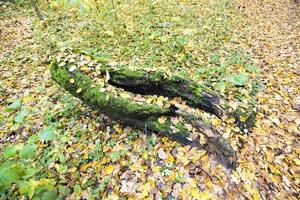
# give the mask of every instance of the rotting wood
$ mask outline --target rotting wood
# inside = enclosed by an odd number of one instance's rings
[[[228,111],[226,100],[222,100],[225,104],[221,105],[222,99],[219,95],[207,87],[199,84],[194,81],[185,79],[181,77],[177,76],[166,77],[163,72],[148,72],[140,70],[117,69],[104,68],[103,72],[108,70],[110,75],[109,84],[122,88],[127,91],[140,94],[149,95],[160,95],[172,98],[175,97],[180,97],[187,102],[187,104],[193,107],[198,108],[213,114],[220,118],[225,115],[229,116],[234,118],[236,123],[240,129],[242,134],[245,129],[250,129],[254,126],[256,114],[254,111],[252,106],[249,106],[248,110],[243,111],[239,108],[232,112]]]
[[[206,147],[215,146],[212,152],[220,156],[226,157],[231,161],[225,165],[234,166],[235,160],[235,153],[229,142],[224,139],[217,131],[208,126],[204,126],[200,119],[194,118],[182,113],[175,106],[171,106],[168,108],[161,108],[153,104],[138,104],[131,100],[116,96],[108,92],[100,92],[101,86],[98,85],[94,86],[93,81],[90,77],[80,72],[79,70],[70,72],[66,66],[60,68],[55,60],[51,65],[50,69],[53,81],[54,80],[63,88],[86,104],[98,111],[107,115],[116,120],[120,120],[125,124],[142,129],[146,128],[151,131],[157,132],[184,145],[190,145],[202,149],[203,147],[198,140],[194,139],[194,140],[189,137],[190,133],[181,122],[174,124],[169,118],[162,124],[158,122],[158,118],[162,116],[172,117],[173,116],[181,116],[188,122],[195,123],[196,127],[207,139],[207,143],[213,143],[211,144],[207,144]],[[74,83],[70,83],[70,79],[75,79]],[[174,132],[174,126],[178,131]]]

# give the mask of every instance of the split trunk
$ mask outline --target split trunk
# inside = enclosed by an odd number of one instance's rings
[[[230,165],[234,165],[235,153],[229,142],[224,139],[221,134],[210,125],[205,125],[201,119],[181,111],[175,105],[168,108],[161,108],[153,104],[141,104],[128,99],[117,96],[109,92],[101,92],[101,85],[95,85],[93,80],[87,75],[78,70],[70,72],[67,66],[59,67],[55,60],[51,65],[51,73],[53,80],[75,97],[79,98],[81,101],[100,112],[105,114],[116,120],[120,120],[125,124],[139,128],[157,132],[179,142],[181,144],[194,146],[198,148],[203,148],[198,139],[191,139],[190,134],[182,122],[174,124],[169,117],[180,116],[187,122],[195,126],[207,139],[206,147],[211,151],[224,158],[229,158]],[[165,77],[162,72],[155,72],[133,71],[122,69],[118,70],[103,68],[103,72],[109,70],[110,78],[108,83],[112,85],[134,93],[153,95],[161,95],[169,97],[180,97],[185,100],[191,106],[197,107],[221,117],[226,113],[220,104],[220,97],[209,89],[194,82],[180,77]],[[160,123],[158,119],[163,116],[168,117],[164,123]],[[71,79],[76,80],[70,84]]]

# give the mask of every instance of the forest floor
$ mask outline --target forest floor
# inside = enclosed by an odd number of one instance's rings
[[[142,135],[142,131],[123,126],[88,108],[62,90],[51,79],[48,63],[49,56],[54,56],[54,40],[61,49],[70,43],[80,45],[85,36],[81,31],[87,24],[68,25],[69,35],[60,36],[60,28],[64,31],[64,21],[59,21],[59,16],[48,21],[39,22],[29,6],[22,7],[7,3],[0,3],[0,156],[0,199],[24,196],[51,199],[67,197],[71,199],[93,199],[99,197],[105,199],[142,198],[159,199],[300,199],[300,89],[299,85],[300,77],[300,6],[289,0],[236,0],[223,16],[222,6],[228,6],[226,2],[218,7],[205,0],[201,8],[206,9],[211,21],[203,28],[215,38],[209,38],[205,33],[198,39],[207,43],[201,44],[195,38],[189,42],[189,36],[194,34],[194,22],[173,20],[179,27],[192,25],[180,31],[174,29],[175,34],[169,37],[158,31],[151,35],[153,30],[146,26],[143,40],[133,37],[132,43],[121,37],[124,30],[120,27],[104,30],[104,37],[85,45],[89,47],[97,45],[111,54],[111,64],[124,62],[129,65],[156,66],[173,72],[183,65],[198,80],[226,94],[235,96],[234,92],[247,93],[248,82],[259,79],[262,86],[254,98],[257,105],[257,119],[254,129],[241,136],[232,124],[225,124],[213,117],[207,116],[212,123],[221,130],[237,152],[237,169],[227,169],[216,161],[214,157],[203,150],[182,146],[156,134]],[[236,71],[243,72],[249,79],[242,81],[245,86],[234,90],[230,86],[230,75]],[[138,17],[119,5],[125,11],[117,14],[119,19],[128,19],[132,37],[139,28],[131,18]],[[184,43],[182,51],[169,46],[155,45],[158,39],[171,41],[174,46]],[[147,51],[168,52],[161,58]],[[183,6],[171,5],[180,10],[185,6],[193,8],[194,4],[183,3]],[[229,67],[220,73],[217,66],[221,63]],[[209,64],[212,70],[197,67],[201,65]],[[157,103],[163,101],[159,96],[152,100]],[[189,19],[189,14],[182,13],[183,19]],[[248,54],[238,53],[233,49],[240,49]],[[45,28],[45,24],[51,28],[53,22],[57,29]],[[211,8],[220,9],[220,13],[212,12]],[[229,37],[221,35],[230,29]],[[196,13],[193,17],[206,18]],[[218,49],[226,50],[211,50],[213,44]],[[39,31],[48,31],[46,37]],[[230,21],[222,21],[221,17],[224,17]],[[170,26],[167,22],[160,26]],[[207,75],[211,78],[205,83]],[[55,39],[54,33],[60,37]],[[139,11],[133,13],[138,15]],[[176,56],[172,57],[174,51]]]

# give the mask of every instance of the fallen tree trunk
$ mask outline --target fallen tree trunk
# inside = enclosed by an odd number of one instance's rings
[[[114,70],[107,68],[103,69],[103,73],[108,69],[110,76],[109,84],[122,88],[127,91],[140,94],[147,95],[160,95],[172,98],[175,97],[180,97],[187,102],[187,104],[193,107],[199,108],[215,115],[220,118],[225,115],[234,117],[235,122],[242,131],[246,129],[251,129],[255,122],[255,118],[256,114],[251,106],[245,111],[243,111],[239,108],[233,112],[229,112],[225,101],[224,105],[221,105],[221,97],[210,89],[193,81],[185,79],[181,77],[175,76],[169,77],[165,77],[164,72],[157,72],[135,71],[130,70],[126,69],[116,69]]]
[[[93,81],[90,77],[77,70],[70,72],[67,66],[59,67],[57,62],[53,61],[50,69],[53,80],[70,93],[91,107],[109,116],[114,119],[119,120],[126,124],[142,129],[146,128],[152,131],[157,132],[179,142],[179,143],[196,147],[200,149],[203,148],[198,139],[191,139],[189,131],[184,126],[181,122],[174,124],[172,122],[169,118],[163,123],[158,122],[159,117],[163,116],[167,116],[167,117],[180,115],[180,113],[175,106],[165,109],[152,104],[138,104],[128,99],[116,96],[108,92],[100,92],[102,87],[98,85],[94,86]],[[207,126],[204,126],[200,119],[196,119],[186,115],[181,115],[189,121],[193,121],[197,122],[197,127],[206,137],[208,143],[212,142],[216,149],[211,150],[219,156],[223,156],[230,159],[230,166],[235,162],[231,160],[235,157],[235,153],[230,145],[221,135],[221,134]],[[69,83],[71,79],[74,80],[73,83]],[[207,148],[211,148],[208,144]]]

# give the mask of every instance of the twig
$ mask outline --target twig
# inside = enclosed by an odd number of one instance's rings
[[[35,1],[36,0],[31,0],[31,3],[35,11],[37,16],[40,20],[44,20],[44,18],[41,13]]]
[[[118,20],[118,17],[116,13],[115,7],[114,0],[111,0],[112,5],[114,14],[115,15],[115,19]]]

